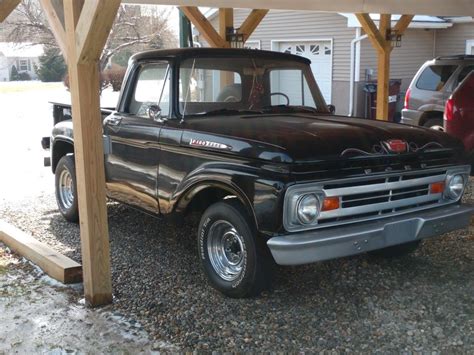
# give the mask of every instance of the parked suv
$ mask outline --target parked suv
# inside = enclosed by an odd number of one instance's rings
[[[402,111],[402,123],[407,124],[427,127],[440,130],[444,130],[443,125],[443,115],[446,102],[454,90],[458,85],[474,68],[474,55],[456,55],[458,56],[441,57],[428,61],[422,66],[413,79],[406,94],[404,108]]]

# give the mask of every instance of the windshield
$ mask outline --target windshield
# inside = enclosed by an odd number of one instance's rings
[[[181,116],[189,116],[219,114],[256,113],[307,112],[327,112],[326,105],[308,65],[296,61],[259,58],[204,58],[200,57],[184,60],[181,64],[179,71],[179,107]]]

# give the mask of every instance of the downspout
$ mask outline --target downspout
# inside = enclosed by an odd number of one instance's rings
[[[351,52],[350,57],[351,55],[350,68],[350,77],[349,112],[348,117],[353,116],[354,112],[354,94],[355,78],[356,46],[359,42],[369,37],[366,35],[360,35],[362,29],[357,28],[356,36],[351,42]]]

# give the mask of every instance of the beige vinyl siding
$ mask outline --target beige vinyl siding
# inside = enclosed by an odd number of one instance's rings
[[[402,91],[406,90],[415,74],[424,62],[433,58],[434,54],[433,46],[434,42],[434,30],[409,29],[403,37],[400,48],[394,48],[392,52],[391,59],[390,78],[395,79],[402,79]],[[369,39],[364,39],[361,44],[361,53],[360,80],[365,81],[366,69],[373,69],[374,74],[373,79],[376,80],[377,70],[377,57],[376,52],[373,48]]]
[[[441,56],[462,54],[466,54],[466,40],[474,40],[474,23],[468,23],[466,24],[454,24],[453,27],[446,30],[441,30],[437,31],[436,42],[436,56]]]
[[[347,19],[342,15],[331,13],[324,13],[293,11],[286,11],[270,10],[270,11],[249,39],[253,41],[260,41],[262,50],[271,50],[271,40],[304,40],[331,39],[333,42],[333,81],[348,81],[350,68],[350,42],[355,36],[355,28],[347,28]],[[234,26],[238,28],[251,10],[237,9],[234,13]],[[212,20],[213,25],[217,28],[218,20],[218,16],[215,16]]]

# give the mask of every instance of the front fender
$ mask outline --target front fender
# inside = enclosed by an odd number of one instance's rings
[[[182,180],[172,197],[172,207],[174,211],[179,212],[184,210],[198,193],[204,189],[209,188],[216,188],[221,189],[237,197],[253,217],[258,231],[268,234],[272,234],[278,232],[282,227],[283,196],[284,194],[285,184],[269,174],[262,173],[261,169],[254,167],[230,164],[209,164],[202,166],[189,174]]]

